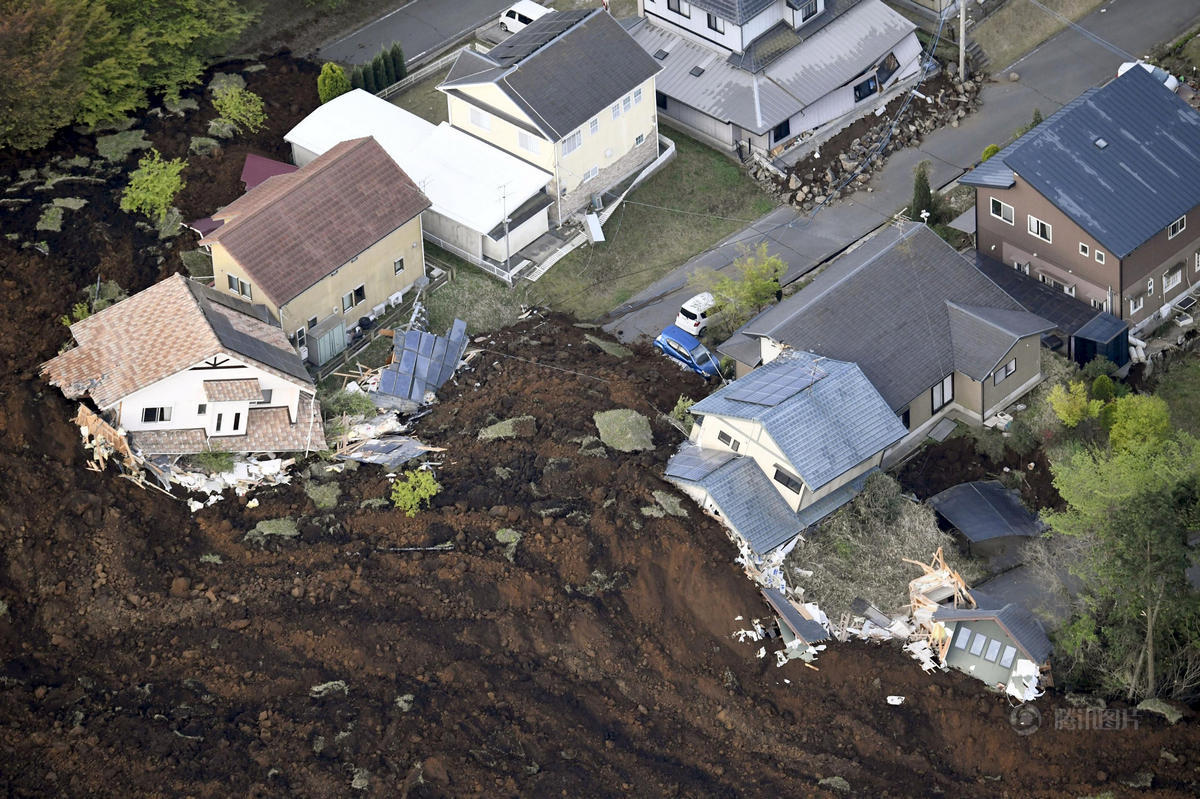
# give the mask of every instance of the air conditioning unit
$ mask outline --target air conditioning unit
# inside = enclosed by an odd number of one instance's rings
[[[302,360],[307,361],[309,357],[309,350],[307,346],[301,346],[299,349],[299,355]]]

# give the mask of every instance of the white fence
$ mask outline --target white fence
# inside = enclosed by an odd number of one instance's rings
[[[425,65],[410,73],[406,77],[376,93],[381,98],[386,100],[444,69],[448,67],[464,50],[473,49],[479,52],[487,52],[490,48],[476,43],[453,51]]]

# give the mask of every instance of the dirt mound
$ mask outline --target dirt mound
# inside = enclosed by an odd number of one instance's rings
[[[536,318],[473,344],[482,353],[448,385],[415,434],[446,451],[430,456],[443,491],[412,519],[387,507],[388,479],[374,466],[333,476],[318,462],[313,479],[339,481],[338,506],[319,511],[299,481],[259,493],[255,509],[235,498],[191,515],[182,502],[84,468],[70,404],[36,378],[36,368],[66,337],[56,318],[75,289],[94,280],[104,257],[138,290],[174,264],[140,248],[135,234],[111,221],[100,254],[78,261],[61,253],[86,251],[87,225],[47,256],[1,244],[7,298],[0,315],[0,458],[4,476],[0,521],[0,787],[7,796],[839,796],[837,776],[860,796],[1079,796],[1152,778],[1151,796],[1194,796],[1200,728],[1139,715],[1140,728],[1115,731],[1054,729],[1059,699],[1042,700],[1043,727],[1023,738],[1010,729],[1007,703],[962,674],[925,675],[896,649],[862,644],[834,645],[810,668],[763,657],[730,635],[768,610],[732,561],[735,553],[721,526],[684,502],[685,517],[643,511],[676,492],[659,475],[680,434],[658,417],[683,393],[698,399],[705,384],[644,347],[624,361],[603,353],[563,317]],[[593,414],[630,408],[650,419],[655,450],[627,454],[601,448]],[[529,436],[480,442],[478,432],[491,423],[530,416]],[[293,518],[298,536],[244,540],[259,521]],[[242,165],[214,158],[224,181]],[[884,701],[892,693],[908,697],[898,708]],[[397,551],[443,544],[449,551]]]

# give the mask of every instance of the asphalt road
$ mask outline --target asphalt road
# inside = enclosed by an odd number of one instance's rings
[[[931,161],[930,182],[937,187],[948,185],[976,163],[983,148],[992,143],[1003,145],[1019,127],[1028,122],[1037,107],[1046,117],[1085,90],[1115,76],[1118,65],[1128,59],[1070,27],[1011,66],[992,65],[996,78],[983,89],[980,111],[965,118],[959,128],[943,128],[928,136],[920,147],[892,153],[884,169],[870,179],[871,192],[861,191],[813,216],[800,216],[791,207],[780,207],[730,237],[718,247],[687,262],[629,300],[613,313],[604,328],[624,342],[646,335],[652,337],[673,321],[681,303],[694,293],[686,288],[688,276],[699,267],[727,269],[740,252],[740,245],[756,246],[762,240],[789,265],[785,281],[792,281],[843,250],[884,223],[911,199],[913,169],[923,160]],[[1105,40],[1136,56],[1144,55],[1158,43],[1170,40],[1200,21],[1200,4],[1193,0],[1111,0],[1078,24]],[[1017,71],[1019,81],[1009,81],[1008,72]],[[1030,4],[1030,13],[1041,13]]]
[[[409,63],[414,62],[426,54],[437,51],[448,42],[498,16],[500,12],[512,5],[515,0],[411,0],[372,23],[341,39],[323,46],[318,52],[318,59],[354,65],[368,62],[381,50],[399,41]]]

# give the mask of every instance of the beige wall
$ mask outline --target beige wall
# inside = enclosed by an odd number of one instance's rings
[[[1019,397],[1021,387],[1040,374],[1040,335],[1031,335],[1019,340],[1000,361],[997,369],[1002,370],[1010,360],[1016,360],[1016,371],[996,385],[993,376],[989,375],[983,382],[983,404],[979,412],[984,412],[1011,403]]]
[[[555,144],[481,108],[477,110],[486,116],[487,126],[482,127],[471,122],[472,104],[459,97],[447,94],[448,120],[451,125],[464,131],[548,172],[553,173],[555,164]],[[492,84],[459,88],[462,92],[478,98],[484,105],[493,105],[489,101],[493,93],[499,93]],[[534,152],[521,146],[521,133],[536,139],[538,152]],[[527,121],[523,114],[521,119]]]
[[[365,288],[366,299],[345,313],[347,328],[351,326],[394,293],[408,288],[416,279],[424,274],[424,261],[421,223],[419,215],[394,231],[296,297],[289,300],[281,307],[257,288],[252,271],[245,269],[218,241],[212,244],[215,289],[228,292],[227,275],[231,274],[251,284],[251,302],[264,304],[279,321],[285,333],[290,337],[312,317],[323,320],[332,314],[342,314],[341,296],[361,285]],[[405,270],[399,275],[394,274],[393,262],[402,256],[405,260]]]

